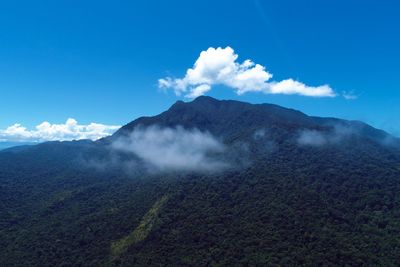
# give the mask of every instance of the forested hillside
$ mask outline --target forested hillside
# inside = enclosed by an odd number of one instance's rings
[[[52,142],[31,146],[11,148],[0,152],[0,266],[6,266],[297,266],[400,266],[400,147],[396,138],[363,123],[330,118],[311,117],[297,111],[269,104],[255,105],[234,101],[221,101],[207,97],[200,97],[190,103],[178,102],[165,112],[157,116],[140,118],[126,125],[112,136],[96,141]]]

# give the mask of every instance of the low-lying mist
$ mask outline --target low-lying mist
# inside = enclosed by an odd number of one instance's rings
[[[386,145],[396,143],[383,134],[372,131],[363,125],[355,124],[332,124],[321,129],[303,129],[286,134],[270,128],[259,128],[238,138],[217,137],[207,131],[201,131],[195,128],[188,129],[181,126],[171,127],[163,127],[156,125],[146,126],[138,126],[129,133],[113,139],[104,147],[102,156],[96,158],[92,157],[84,162],[85,166],[93,167],[101,171],[120,171],[135,176],[143,174],[156,174],[162,172],[188,172],[203,173],[218,172],[230,170],[238,170],[249,167],[258,160],[266,161],[281,151],[286,151],[293,146],[309,146],[313,147],[338,146],[349,143],[354,136],[356,140],[370,140]]]
[[[119,138],[111,143],[112,150],[133,155],[145,164],[150,171],[195,171],[199,172],[218,171],[229,167],[229,163],[224,160],[222,156],[226,150],[226,146],[222,142],[207,132],[202,132],[197,129],[185,129],[179,126],[174,128],[163,128],[155,125],[147,127],[140,126],[134,129],[129,135]]]
[[[353,137],[357,136],[368,139],[381,145],[389,146],[394,148],[399,147],[399,139],[383,132],[383,131],[378,134],[376,131],[372,134],[371,130],[372,128],[368,128],[369,126],[364,125],[356,123],[354,124],[335,124],[331,125],[330,129],[321,130],[309,129],[305,129],[298,132],[297,141],[296,139],[298,145],[318,146],[333,145],[338,145]]]
[[[354,135],[359,133],[359,129],[348,125],[334,124],[331,130],[327,131],[322,131],[318,130],[308,129],[300,131],[298,135],[297,142],[300,145],[320,146],[327,145],[338,144],[342,141]]]

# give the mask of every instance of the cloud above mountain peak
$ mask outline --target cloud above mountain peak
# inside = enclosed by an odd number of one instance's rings
[[[290,78],[280,81],[271,81],[273,75],[267,71],[265,67],[248,59],[241,63],[237,61],[239,55],[229,46],[225,48],[220,47],[216,48],[210,47],[206,51],[202,51],[191,69],[190,67],[183,78],[178,78],[166,77],[158,80],[159,87],[163,89],[173,89],[176,95],[183,95],[188,98],[194,98],[204,94],[212,89],[213,85],[222,85],[233,89],[239,95],[249,92],[262,92],[268,94],[273,94],[300,95],[314,97],[334,97],[337,95],[329,85],[324,85],[313,87]]]

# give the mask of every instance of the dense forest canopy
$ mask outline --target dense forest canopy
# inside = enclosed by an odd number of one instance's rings
[[[208,97],[200,97],[190,103],[178,102],[165,112],[153,117],[142,117],[124,126],[112,136],[96,141],[50,142],[37,145],[12,148],[0,151],[0,265],[5,266],[192,266],[230,266],[234,265],[267,266],[400,266],[400,147],[397,139],[361,122],[307,116],[301,112],[269,104],[254,105],[235,101],[221,101]]]

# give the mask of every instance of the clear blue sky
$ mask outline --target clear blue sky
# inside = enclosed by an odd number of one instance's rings
[[[340,0],[324,1],[315,0],[245,1],[182,1],[17,1],[0,1],[0,130],[18,122],[30,128],[42,122],[63,123],[68,118],[73,118],[84,124],[92,122],[115,125],[122,125],[142,115],[154,115],[164,110],[181,97],[177,97],[172,91],[162,92],[157,85],[157,80],[166,76],[182,77],[198,57],[200,52],[210,47],[232,47],[239,56],[239,61],[250,59],[264,66],[274,74],[274,79],[293,78],[310,85],[329,84],[336,92],[351,91],[359,98],[349,101],[342,97],[320,98],[290,95],[275,95],[252,92],[239,96],[233,91],[221,86],[207,94],[222,99],[236,99],[255,103],[268,102],[298,109],[310,115],[329,116],[361,120],[400,136],[400,1],[391,0],[371,1]]]

